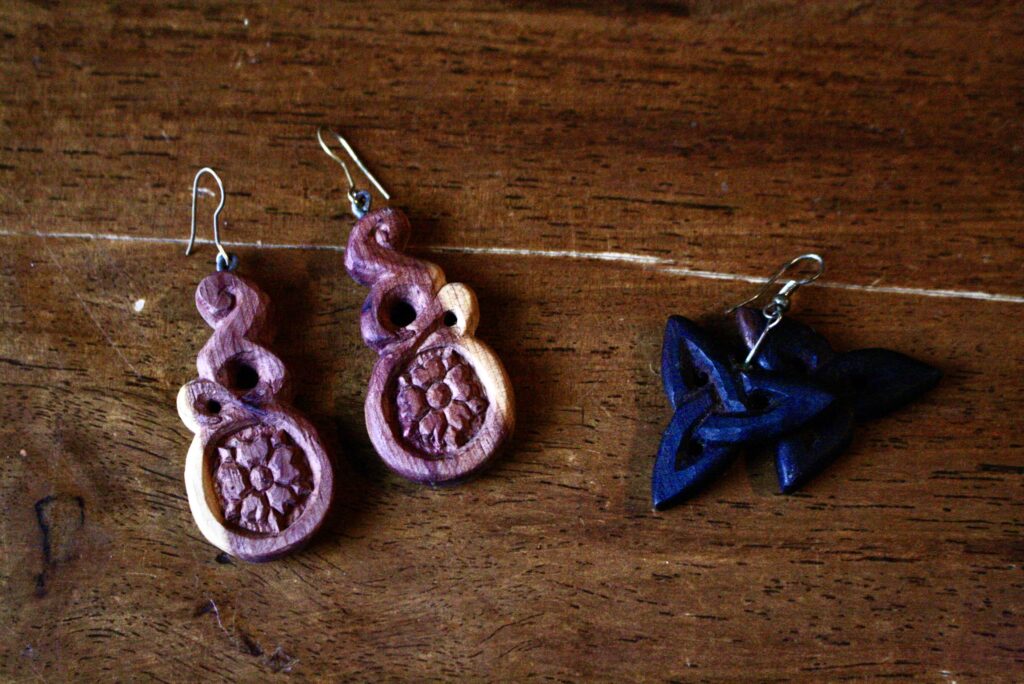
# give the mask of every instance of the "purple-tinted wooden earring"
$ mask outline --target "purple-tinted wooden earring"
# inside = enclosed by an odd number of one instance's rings
[[[785,494],[794,491],[834,460],[847,445],[855,422],[884,414],[909,402],[934,385],[942,374],[936,369],[897,352],[881,349],[867,349],[838,354],[812,329],[783,317],[791,305],[791,295],[801,286],[815,281],[825,269],[821,256],[807,253],[783,265],[756,295],[726,312],[735,313],[744,347],[743,353],[732,353],[688,320],[674,315],[667,324],[662,358],[663,384],[676,413],[664,433],[652,477],[652,495],[655,508],[666,508],[694,494],[727,466],[742,447],[766,447],[774,453],[780,488]],[[786,282],[762,310],[746,306],[764,297],[773,285],[788,271],[807,261],[818,265],[813,274]]]
[[[368,432],[378,454],[392,470],[411,480],[433,485],[462,481],[480,471],[506,442],[514,427],[514,401],[510,383],[502,363],[491,349],[474,336],[479,318],[477,299],[468,285],[447,282],[439,266],[402,253],[412,231],[406,214],[391,207],[370,211],[371,194],[356,188],[346,163],[325,143],[321,128],[316,135],[323,150],[343,168],[349,187],[348,195],[356,222],[350,234],[345,255],[346,270],[355,281],[371,288],[361,312],[362,339],[379,355],[370,378],[365,405],[365,418]],[[353,161],[386,199],[390,198],[341,135],[330,131]]]
[[[196,358],[199,377],[187,383],[178,391],[177,406],[181,419],[195,435],[186,459],[185,481],[189,504],[196,524],[208,541],[227,553],[248,561],[268,561],[303,546],[322,524],[330,506],[333,488],[333,469],[313,426],[287,402],[290,388],[285,365],[264,346],[272,340],[268,297],[251,281],[234,273],[239,259],[225,251],[219,240],[218,218],[225,202],[222,181],[212,169],[202,168],[195,177],[193,186],[191,238],[185,255],[190,253],[196,237],[195,208],[199,180],[205,173],[215,178],[220,191],[220,202],[214,214],[214,242],[218,250],[216,272],[202,279],[194,297],[201,317],[215,330]]]

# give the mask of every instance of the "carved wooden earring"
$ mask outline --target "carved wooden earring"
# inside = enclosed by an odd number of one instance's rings
[[[269,299],[254,283],[235,274],[238,258],[226,252],[219,240],[218,218],[224,204],[223,184],[213,169],[203,168],[196,174],[193,185],[191,235],[186,255],[190,254],[196,237],[196,196],[200,177],[207,172],[217,181],[221,197],[213,218],[214,241],[219,253],[216,260],[217,272],[201,280],[195,298],[199,313],[215,331],[196,358],[199,378],[184,385],[178,393],[177,406],[182,421],[196,434],[186,458],[185,482],[192,515],[207,540],[227,553],[248,561],[267,561],[292,551],[306,543],[324,521],[333,492],[333,469],[313,426],[284,401],[289,389],[286,368],[264,345],[273,338],[268,315]]]
[[[855,423],[888,413],[918,397],[937,383],[941,376],[940,370],[895,351],[875,348],[836,353],[826,340],[805,325],[785,318],[795,290],[816,280],[824,270],[824,261],[816,254],[804,254],[783,265],[757,294],[726,312],[736,314],[743,352],[733,355],[690,320],[675,315],[667,322],[662,360],[663,383],[675,413],[663,436],[652,477],[652,495],[655,508],[666,508],[693,494],[725,468],[742,448],[753,446],[769,449],[774,456],[781,492],[794,492],[835,459],[849,443]],[[804,261],[818,266],[814,274],[787,281],[761,310],[747,306],[765,296],[777,280]]]
[[[378,453],[391,469],[410,480],[432,484],[453,483],[475,474],[493,457],[512,433],[514,422],[514,401],[508,377],[494,351],[474,337],[479,315],[476,297],[471,289],[462,283],[447,283],[443,271],[436,265],[402,253],[411,232],[407,216],[399,210],[389,207],[370,212],[371,193],[356,189],[346,164],[324,141],[321,128],[316,134],[323,150],[343,167],[348,183],[351,209],[357,220],[351,231],[345,256],[345,268],[355,281],[371,288],[361,314],[361,331],[365,343],[379,354],[370,379],[365,406],[366,427]],[[350,157],[386,200],[390,198],[343,137],[331,131]]]

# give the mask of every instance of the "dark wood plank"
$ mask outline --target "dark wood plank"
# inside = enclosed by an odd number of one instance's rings
[[[47,10],[21,3],[5,9],[3,185],[20,189],[3,210],[9,218],[32,216],[50,229],[178,236],[191,172],[205,163],[222,170],[235,197],[228,214],[235,238],[338,244],[348,228],[324,221],[327,213],[346,214],[337,171],[321,154],[310,131],[330,121],[351,136],[403,204],[449,244],[628,251],[668,256],[697,267],[762,273],[766,252],[776,261],[801,248],[844,253],[831,265],[838,280],[1020,292],[1020,172],[1024,140],[1018,95],[1024,83],[1021,49],[1024,14],[1019,7],[873,6],[850,2],[805,11],[798,3],[703,3],[688,17],[659,12],[565,10],[504,12],[498,4],[447,9],[349,6],[327,11],[314,5],[260,10],[241,5],[162,9],[93,4]]]
[[[1024,300],[1022,263],[1024,14],[1016,4],[721,3],[486,3],[254,6],[8,3],[0,7],[0,497],[1,675],[10,680],[259,680],[276,673],[311,679],[786,680],[1014,681],[1022,665],[1022,381],[1024,330],[1014,323]],[[851,450],[796,497],[777,496],[770,463],[740,462],[696,500],[663,513],[651,512],[648,477],[669,410],[656,369],[667,315],[710,316],[750,292],[744,281],[809,248],[823,252],[830,265],[821,285],[800,290],[793,313],[845,349],[883,344],[933,364],[947,373],[941,386],[907,409],[861,427]],[[195,285],[212,270],[212,246],[187,259],[178,240],[186,237],[192,174],[207,163],[222,172],[229,194],[224,231],[228,240],[281,246],[237,246],[244,274],[258,282],[278,307],[280,331],[273,345],[301,390],[294,400],[337,458],[337,510],[308,550],[264,566],[231,562],[203,540],[189,514],[181,471],[192,434],[178,421],[173,402],[209,332],[193,307]],[[483,312],[477,333],[504,360],[519,401],[512,445],[483,476],[461,488],[430,490],[398,478],[380,464],[366,435],[362,404],[375,355],[362,344],[357,322],[365,291],[346,278],[339,249],[349,230],[342,179],[314,140],[319,122],[344,129],[412,218],[414,251],[475,289]],[[681,268],[727,273],[717,280]]]

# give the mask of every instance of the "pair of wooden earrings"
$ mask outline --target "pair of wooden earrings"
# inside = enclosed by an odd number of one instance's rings
[[[238,257],[227,252],[220,241],[218,219],[224,205],[223,183],[211,168],[202,168],[193,181],[191,234],[186,254],[190,254],[196,237],[195,209],[200,177],[210,174],[219,186],[220,200],[213,216],[216,272],[201,280],[195,298],[198,311],[214,332],[197,357],[198,378],[180,388],[177,404],[182,421],[196,434],[186,458],[185,481],[191,512],[204,537],[224,552],[248,561],[268,561],[303,546],[324,522],[332,500],[334,477],[332,465],[313,426],[288,403],[290,388],[285,367],[265,346],[273,339],[268,297],[251,281],[236,274]],[[394,207],[370,211],[371,194],[356,188],[345,162],[333,152],[318,130],[320,145],[344,170],[349,185],[348,196],[356,219],[345,255],[346,270],[355,281],[371,288],[359,320],[363,339],[379,356],[371,374],[365,404],[366,426],[377,453],[391,469],[410,480],[433,485],[459,483],[480,471],[504,445],[514,427],[514,400],[506,371],[492,350],[474,337],[480,314],[473,290],[461,283],[447,283],[441,268],[403,253],[412,230],[405,214]],[[388,195],[341,136],[332,132],[349,156],[387,200]]]

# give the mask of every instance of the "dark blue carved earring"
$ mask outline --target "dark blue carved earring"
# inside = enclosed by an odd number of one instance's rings
[[[783,318],[791,305],[791,296],[799,287],[815,281],[825,270],[821,256],[807,253],[783,265],[757,294],[726,312],[735,313],[745,353],[733,354],[729,346],[718,343],[694,323],[680,316],[671,317],[666,326],[662,358],[663,386],[676,413],[663,435],[652,477],[652,497],[655,508],[664,509],[694,494],[729,464],[742,448],[765,446],[774,453],[780,487],[785,494],[794,491],[834,460],[847,445],[855,422],[881,415],[909,402],[934,385],[942,374],[938,370],[899,353],[882,349],[868,349],[838,354],[808,326]],[[762,310],[746,306],[762,298],[786,272],[807,261],[816,265],[814,273],[787,281]]]

